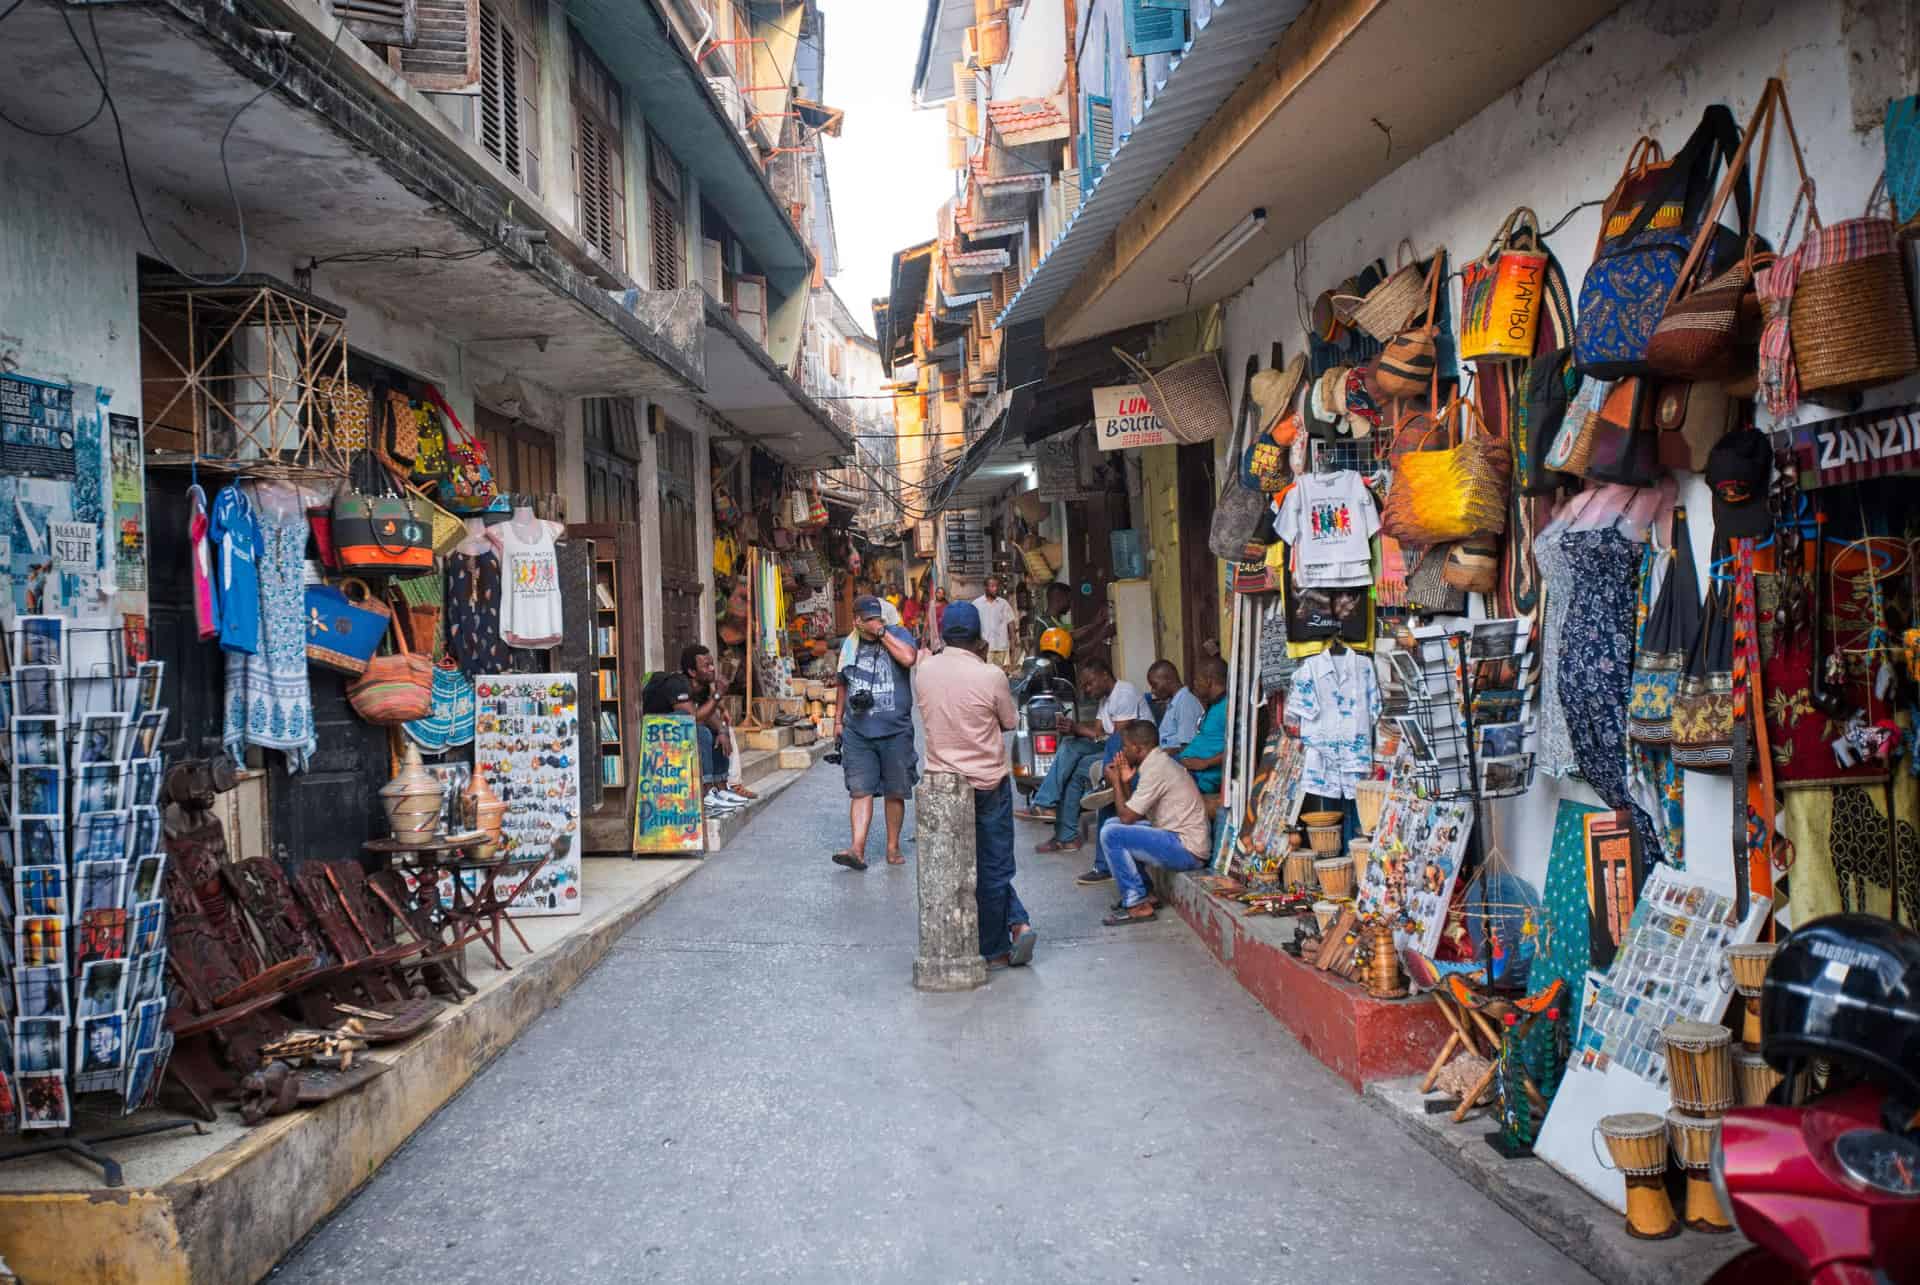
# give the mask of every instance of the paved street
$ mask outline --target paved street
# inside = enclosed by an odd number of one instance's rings
[[[1585,1279],[1573,1265],[1473,1191],[1340,1085],[1218,967],[1179,920],[1113,931],[1097,924],[1109,892],[1073,886],[1085,858],[1027,856],[1040,828],[1022,824],[1019,888],[1043,934],[1034,968],[994,974],[990,986],[963,996],[922,996],[909,987],[914,931],[912,867],[845,872],[826,860],[846,832],[838,769],[821,764],[635,929],[565,1002],[536,1022],[274,1274],[278,1282],[643,1281],[1565,1281]]]

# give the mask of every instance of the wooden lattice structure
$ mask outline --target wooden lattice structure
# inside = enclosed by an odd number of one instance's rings
[[[282,476],[345,475],[347,458],[332,432],[327,389],[347,384],[346,312],[341,307],[264,275],[247,275],[228,285],[200,285],[180,276],[159,275],[142,277],[140,321],[143,344],[143,394],[148,452],[242,474]]]

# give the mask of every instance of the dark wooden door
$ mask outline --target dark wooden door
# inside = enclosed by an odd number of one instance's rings
[[[388,833],[377,792],[392,774],[387,729],[363,722],[347,702],[345,676],[316,666],[309,669],[317,747],[305,772],[288,773],[286,756],[274,749],[263,752],[268,768],[268,797],[275,856],[297,863],[305,860],[358,857],[365,840]]]
[[[187,495],[191,477],[185,471],[151,470],[146,480],[149,536],[149,645],[151,658],[165,662],[162,701],[170,712],[162,749],[168,763],[216,755],[220,752],[223,722],[225,668],[219,647],[198,640],[191,562],[188,556],[191,506]]]
[[[1194,675],[1203,655],[1218,654],[1219,608],[1217,564],[1208,546],[1207,531],[1215,500],[1210,442],[1179,447],[1177,455],[1177,513],[1181,515],[1180,552],[1181,597],[1183,614],[1182,635],[1184,640],[1183,675]],[[1206,644],[1213,643],[1211,654]]]
[[[656,409],[658,431],[656,435],[660,497],[660,527],[663,649],[670,661],[678,657],[681,649],[702,639],[703,568],[708,562],[699,549],[695,487],[703,481],[705,471],[697,465],[694,434],[671,423]]]

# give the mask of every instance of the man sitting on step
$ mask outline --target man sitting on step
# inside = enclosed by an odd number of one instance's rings
[[[1155,919],[1154,900],[1139,864],[1143,861],[1169,871],[1199,869],[1208,863],[1209,827],[1203,800],[1191,774],[1159,744],[1158,729],[1148,720],[1136,720],[1122,726],[1120,755],[1107,767],[1107,779],[1114,789],[1116,817],[1105,822],[1098,833],[1101,850],[1121,897],[1103,923],[1109,926],[1131,925]]]
[[[649,716],[681,715],[698,719],[692,684],[687,675],[680,671],[661,671],[650,676],[642,689],[642,713]],[[706,776],[711,744],[708,728],[703,725],[698,727],[705,788],[705,808],[709,816],[745,807],[750,800],[725,789],[724,767],[717,776]]]
[[[703,777],[710,788],[744,800],[752,801],[758,795],[743,784],[730,783],[729,779],[736,751],[731,719],[723,698],[726,684],[719,680],[713,655],[706,646],[696,643],[683,648],[680,667],[691,687],[695,720],[698,725]]]

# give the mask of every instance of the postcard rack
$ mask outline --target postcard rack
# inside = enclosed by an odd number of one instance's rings
[[[1384,699],[1387,716],[1397,726],[1411,754],[1414,778],[1425,796],[1441,799],[1487,800],[1524,794],[1533,784],[1535,755],[1530,748],[1532,733],[1526,713],[1531,653],[1526,644],[1527,622],[1507,619],[1473,622],[1471,628],[1450,630],[1437,627],[1398,631],[1390,658],[1390,679]]]

